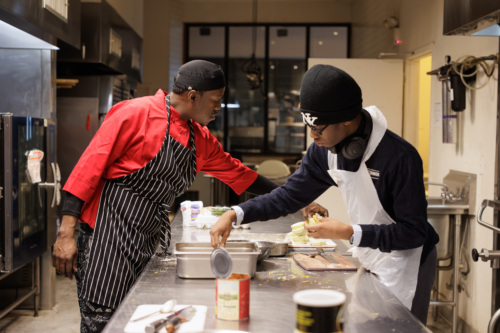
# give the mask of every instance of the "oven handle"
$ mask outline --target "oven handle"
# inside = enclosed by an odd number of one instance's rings
[[[57,163],[51,162],[51,167],[53,172],[54,182],[52,183],[43,182],[45,183],[39,183],[39,187],[45,188],[49,188],[49,187],[54,189],[52,200],[51,207],[56,207],[54,206],[59,205],[61,197],[60,192],[61,187],[60,180],[61,180],[60,171],[59,167]]]
[[[483,221],[482,220],[482,215],[486,207],[490,207],[496,210],[500,210],[500,202],[491,200],[486,200],[486,199],[482,202],[480,210],[478,212],[477,219],[478,223],[485,227],[494,231],[497,233],[500,233],[500,228],[494,226],[490,224]]]

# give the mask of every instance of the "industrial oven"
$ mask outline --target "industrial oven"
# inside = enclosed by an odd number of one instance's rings
[[[1,152],[0,159],[1,170],[0,177],[0,186],[1,190],[0,203],[0,271],[5,273],[32,262],[47,250],[47,226],[46,201],[47,192],[45,188],[48,184],[42,181],[46,174],[47,162],[46,120],[37,118],[14,116],[10,114],[1,114],[0,148]]]

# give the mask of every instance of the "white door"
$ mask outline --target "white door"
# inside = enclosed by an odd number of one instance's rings
[[[308,63],[308,68],[318,64],[325,64],[334,66],[343,70],[353,77],[359,85],[362,91],[363,106],[376,105],[386,117],[388,124],[388,129],[401,136],[403,125],[403,60],[399,59],[339,59],[309,58]],[[337,187],[332,187],[319,197],[316,201],[328,209],[330,216],[345,223],[350,223],[344,203],[339,191]],[[312,142],[308,128],[307,143],[308,147]]]

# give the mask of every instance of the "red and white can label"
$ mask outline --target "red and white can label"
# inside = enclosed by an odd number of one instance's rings
[[[218,319],[235,321],[248,320],[249,316],[250,290],[250,276],[245,274],[232,274],[228,279],[216,279],[216,307],[215,312]]]

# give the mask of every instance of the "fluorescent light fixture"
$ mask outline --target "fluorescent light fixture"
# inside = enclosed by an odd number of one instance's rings
[[[493,24],[493,25],[486,28],[478,31],[471,34],[471,36],[500,36],[500,26],[497,22],[497,24]]]
[[[228,109],[236,108],[240,108],[240,104],[238,103],[228,103],[227,105]],[[222,103],[222,107],[224,108],[225,107],[225,103]]]

